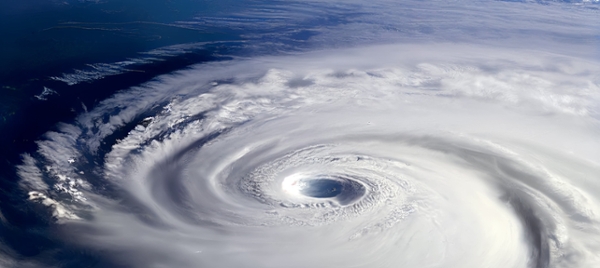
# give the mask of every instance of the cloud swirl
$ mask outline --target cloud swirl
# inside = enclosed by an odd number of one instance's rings
[[[135,267],[590,267],[600,264],[600,181],[599,105],[600,100],[599,62],[564,49],[565,43],[557,41],[556,52],[531,48],[461,42],[395,42],[385,45],[357,45],[352,48],[306,52],[289,55],[252,57],[197,65],[120,92],[38,141],[38,153],[26,156],[18,171],[31,201],[48,206],[69,243],[94,250],[119,264]]]

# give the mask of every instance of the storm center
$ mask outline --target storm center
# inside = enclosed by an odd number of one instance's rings
[[[334,197],[340,194],[343,190],[343,186],[341,182],[336,180],[326,179],[314,179],[312,180],[304,181],[303,186],[299,192],[306,196],[317,198],[329,198]]]

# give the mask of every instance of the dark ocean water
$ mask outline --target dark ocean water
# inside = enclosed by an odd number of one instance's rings
[[[399,21],[379,21],[376,9],[364,8],[370,5],[355,1],[333,4],[323,2],[206,0],[142,1],[133,0],[111,1],[36,0],[32,1],[0,1],[0,210],[1,214],[0,237],[2,254],[23,263],[25,268],[31,260],[51,267],[128,267],[106,257],[103,252],[83,249],[67,242],[70,234],[56,227],[51,212],[42,204],[29,202],[27,193],[20,188],[17,166],[22,163],[24,153],[36,156],[37,140],[44,139],[44,133],[58,129],[61,122],[73,123],[78,115],[91,110],[102,101],[119,92],[151,81],[160,75],[186,69],[197,64],[268,55],[289,55],[314,49],[346,47],[366,43],[376,43],[388,40],[416,40],[420,42],[447,41],[461,41],[476,37],[491,43],[508,36],[501,26],[479,31],[473,22],[461,24],[462,13],[441,4],[446,22],[423,19],[428,12],[428,6],[400,6],[392,15]],[[152,116],[157,111],[148,110],[104,139],[105,143],[88,163],[99,163],[115,141],[123,138],[148,116]],[[337,181],[320,180],[306,190],[306,195],[322,198],[337,197],[344,185]],[[568,32],[561,36],[565,43],[598,43],[598,36]],[[518,37],[544,35],[545,30],[524,28],[516,30]],[[101,181],[89,181],[97,189],[101,189],[109,197],[113,189]],[[511,5],[523,5],[532,1],[505,1]],[[598,10],[596,2],[585,6],[590,10]],[[537,1],[537,4],[554,5],[554,1]],[[298,80],[298,88],[305,80]]]
[[[304,42],[318,33],[311,30],[313,22],[320,27],[342,23],[343,19],[336,13],[324,14],[315,10],[320,16],[308,13],[309,24],[298,27],[298,19],[279,15],[267,16],[277,12],[283,2],[187,0],[169,1],[38,1],[19,2],[2,1],[0,6],[0,84],[0,210],[5,220],[0,229],[0,236],[6,247],[0,249],[7,255],[24,262],[35,259],[50,266],[69,267],[120,267],[113,263],[108,263],[97,253],[83,252],[64,243],[64,233],[54,233],[52,216],[42,205],[28,202],[26,193],[19,189],[16,167],[22,160],[22,153],[35,154],[37,147],[35,141],[43,138],[44,133],[54,130],[60,122],[72,122],[77,115],[90,109],[116,92],[147,82],[159,75],[183,69],[190,65],[241,57],[299,51],[308,46]],[[134,123],[116,132],[108,140],[116,140],[126,135],[138,123]],[[269,6],[272,10],[262,10],[262,6]],[[256,10],[257,14],[245,14],[249,11]]]
[[[121,90],[149,81],[155,76],[186,68],[191,64],[227,59],[227,54],[240,48],[239,42],[243,40],[238,30],[217,27],[185,28],[172,24],[178,21],[190,20],[202,14],[218,14],[222,12],[234,12],[242,6],[240,1],[32,1],[22,2],[3,1],[0,5],[0,58],[0,158],[0,208],[4,220],[0,230],[0,236],[6,247],[0,249],[6,254],[26,262],[30,259],[40,260],[49,266],[72,267],[120,267],[113,263],[107,263],[97,255],[71,248],[60,241],[63,234],[54,233],[49,215],[43,207],[28,204],[25,192],[20,192],[14,166],[21,161],[21,154],[26,152],[35,153],[36,147],[35,142],[60,122],[70,122],[80,113],[95,106],[98,102]],[[89,66],[88,64],[106,64],[143,57],[142,53],[169,46],[204,42],[208,44],[170,53],[158,53],[154,55],[155,59],[128,65],[127,69],[110,72]],[[98,72],[94,77],[103,77],[105,73],[112,74],[100,79],[92,79],[72,85],[51,78],[76,71]],[[46,87],[54,92],[46,96],[41,95]]]

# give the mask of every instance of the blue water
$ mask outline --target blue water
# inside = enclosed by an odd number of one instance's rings
[[[328,179],[314,179],[306,182],[307,185],[302,188],[301,192],[303,195],[318,198],[327,198],[334,197],[340,194],[343,190],[343,184],[339,181]]]
[[[1,1],[0,6],[0,119],[0,210],[7,221],[0,225],[0,239],[10,249],[5,253],[17,260],[35,259],[50,266],[67,267],[120,267],[103,259],[101,255],[76,248],[64,242],[64,234],[53,232],[50,213],[41,205],[27,202],[26,194],[19,190],[14,168],[21,160],[21,153],[35,153],[36,147],[35,142],[46,132],[53,129],[60,122],[70,122],[80,113],[95,106],[102,100],[118,91],[149,81],[155,76],[184,68],[192,64],[225,59],[230,50],[239,50],[240,33],[233,30],[205,27],[201,29],[187,29],[172,25],[172,22],[190,20],[203,14],[218,14],[220,9],[234,12],[243,6],[237,1],[146,1],[142,4],[138,1],[105,1],[101,3],[78,1],[61,2],[55,1]],[[142,53],[174,45],[217,41],[222,43],[194,47],[187,50],[166,55],[152,55],[161,59],[127,66],[128,70],[72,85],[51,78],[79,70],[96,71],[90,64],[103,63],[107,64],[143,57]],[[51,89],[57,94],[49,94],[43,101],[35,97],[43,92],[44,86]]]

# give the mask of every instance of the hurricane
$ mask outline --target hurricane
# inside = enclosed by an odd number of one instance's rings
[[[600,85],[598,6],[591,2],[572,3],[483,1],[442,3],[416,2],[405,3],[352,1],[345,3],[311,1],[278,6],[276,11],[256,14],[264,19],[287,15],[300,18],[316,16],[314,10],[337,11],[348,15],[354,9],[366,12],[338,25],[313,26],[320,34],[293,49],[278,46],[277,51],[234,55],[226,59],[191,65],[119,91],[37,139],[35,151],[22,153],[16,172],[27,202],[44,214],[54,235],[70,247],[103,260],[98,267],[519,267],[525,268],[594,267],[600,264]],[[26,263],[33,267],[43,267],[44,258]],[[263,45],[260,41],[252,41],[252,51]]]

